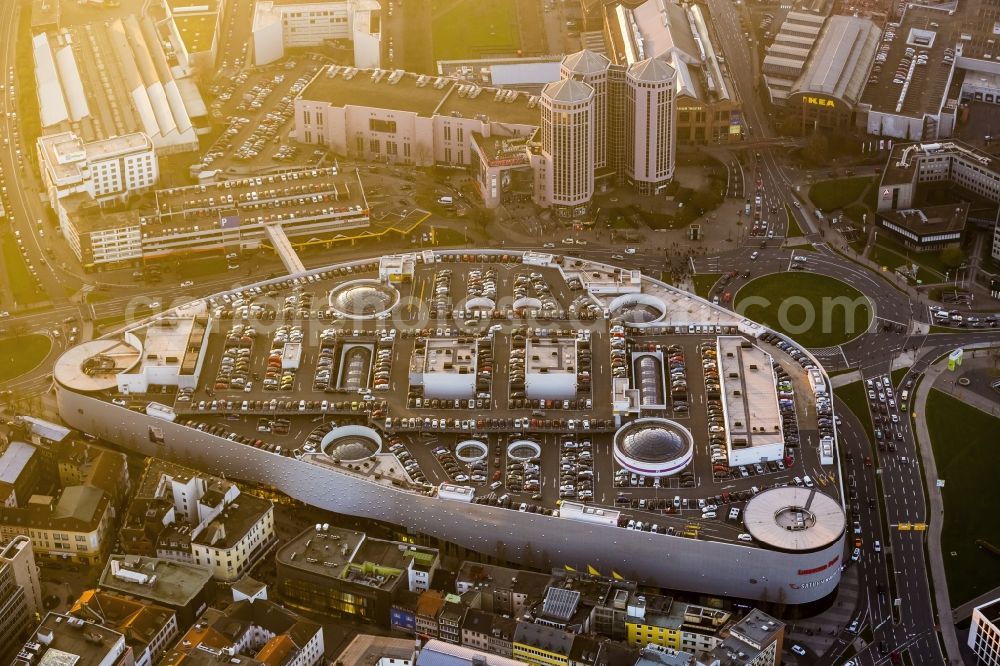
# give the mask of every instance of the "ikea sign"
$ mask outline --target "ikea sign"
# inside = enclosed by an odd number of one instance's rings
[[[833,100],[818,97],[810,96],[803,96],[803,99],[806,104],[825,107],[834,108],[835,104]]]

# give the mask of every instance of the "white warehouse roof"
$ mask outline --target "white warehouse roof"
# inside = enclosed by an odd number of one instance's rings
[[[49,127],[68,120],[68,113],[65,99],[50,46],[47,38],[43,33],[33,38],[33,48],[35,67],[35,74],[42,127]]]

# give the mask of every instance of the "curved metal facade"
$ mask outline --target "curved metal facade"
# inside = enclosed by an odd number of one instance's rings
[[[312,462],[272,454],[178,424],[150,417],[57,385],[58,412],[67,424],[144,455],[160,457],[215,474],[268,485],[296,499],[327,510],[398,524],[488,555],[540,568],[567,564],[579,568],[588,564],[651,585],[702,593],[792,604],[815,602],[833,592],[839,582],[844,533],[826,548],[807,553],[785,553],[746,545],[647,533],[476,504],[461,503],[418,494],[392,486],[386,481],[376,482]],[[150,425],[162,432],[163,444],[151,442]]]

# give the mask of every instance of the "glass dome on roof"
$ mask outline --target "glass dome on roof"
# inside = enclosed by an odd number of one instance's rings
[[[619,446],[622,452],[629,457],[639,461],[652,462],[658,462],[675,458],[683,454],[687,447],[686,440],[680,433],[664,424],[658,423],[642,423],[630,428],[620,437]]]
[[[620,318],[627,323],[646,323],[656,321],[662,317],[663,313],[659,310],[651,305],[640,303],[630,303],[617,308],[614,313],[616,318]]]
[[[348,435],[332,440],[326,450],[328,455],[346,462],[350,462],[362,460],[374,454],[378,449],[377,444],[367,437],[359,435]]]
[[[346,286],[333,294],[331,305],[340,312],[356,315],[370,315],[385,311],[392,304],[393,296],[389,291],[381,288],[375,284],[357,284]]]

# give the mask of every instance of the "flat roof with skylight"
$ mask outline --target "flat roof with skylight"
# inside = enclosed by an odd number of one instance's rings
[[[467,342],[444,339],[428,339],[424,363],[424,372],[431,373],[439,372],[464,374],[474,372],[475,364],[475,343]]]
[[[526,372],[531,373],[546,373],[550,374],[575,372],[576,360],[576,341],[571,339],[542,339],[538,341],[526,341]]]
[[[776,382],[771,363],[771,356],[741,336],[719,336],[717,343],[719,372],[723,385],[723,407],[730,451],[730,465],[757,463],[763,460],[778,460],[783,456],[784,438],[781,425],[782,421],[778,404]],[[741,450],[756,449],[741,456]]]

